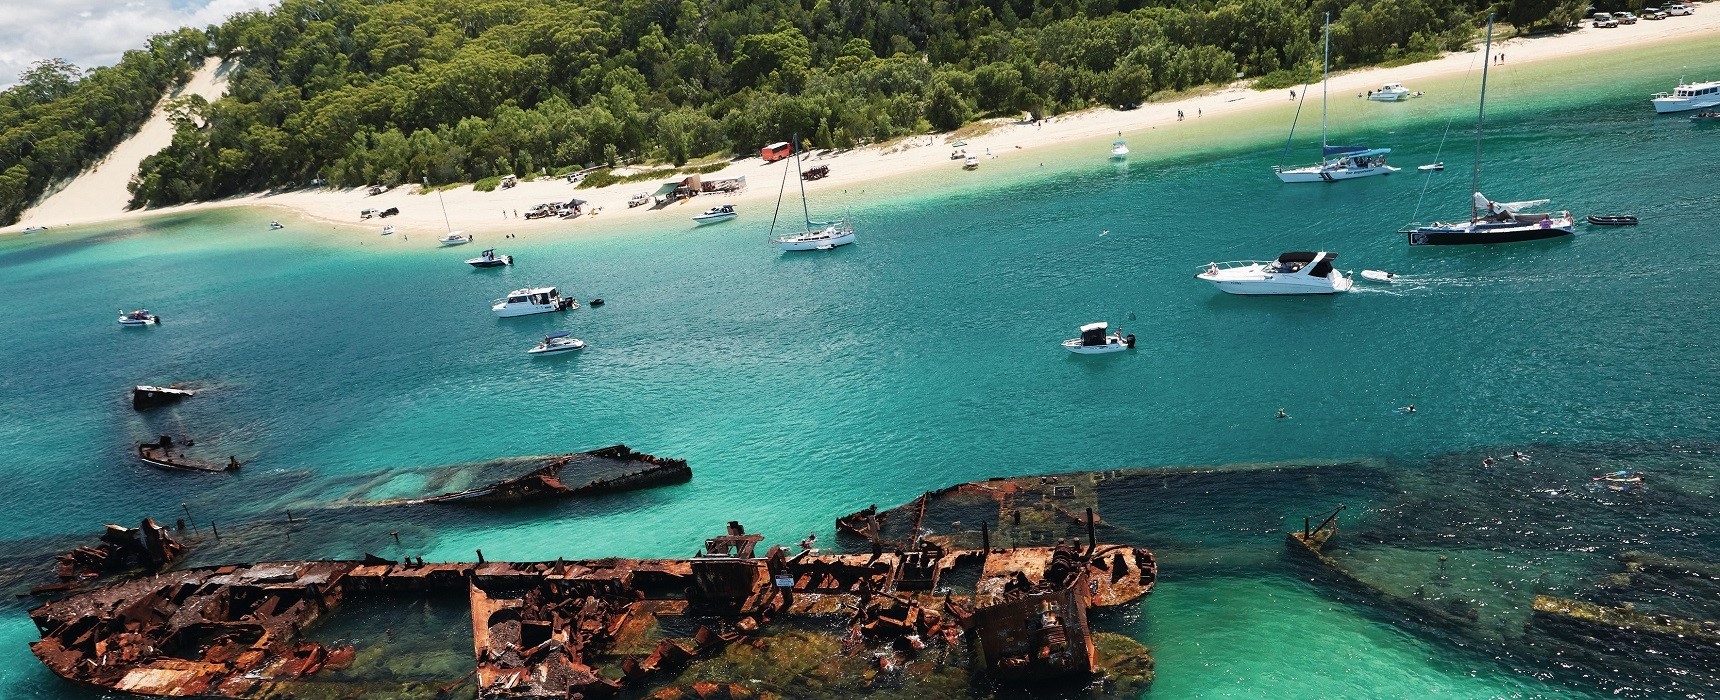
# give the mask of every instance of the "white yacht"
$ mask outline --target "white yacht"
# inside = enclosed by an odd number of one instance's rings
[[[1113,159],[1123,159],[1127,157],[1130,152],[1124,140],[1118,140],[1113,143],[1110,157]]]
[[[806,228],[802,232],[775,236],[776,219],[772,220],[770,243],[781,251],[796,251],[829,250],[856,242],[855,228],[845,220],[830,222],[812,221],[805,193],[804,178],[795,178],[799,183]],[[797,148],[792,166],[800,173],[800,153]],[[779,194],[778,209],[786,189],[786,170],[785,179]]]
[[[1108,333],[1108,323],[1102,321],[1080,326],[1080,337],[1062,341],[1061,345],[1070,352],[1078,354],[1101,354],[1117,352],[1135,348],[1135,338],[1134,334],[1124,335],[1120,330]]]
[[[1400,83],[1388,83],[1381,88],[1372,92],[1368,98],[1375,101],[1390,102],[1403,101],[1408,99],[1412,92]]]
[[[1253,260],[1210,263],[1195,277],[1212,283],[1226,293],[1241,295],[1278,295],[1333,294],[1350,291],[1353,279],[1333,267],[1332,261],[1338,256],[1335,252],[1284,252],[1276,260],[1268,261]]]
[[[702,214],[693,217],[693,221],[700,225],[716,223],[730,220],[737,217],[738,213],[733,205],[720,205],[722,206],[713,207]]]
[[[160,323],[160,318],[154,314],[145,309],[141,309],[130,312],[126,312],[122,309],[118,318],[119,325],[126,326],[133,326],[156,325]]]
[[[1720,106],[1720,81],[1706,82],[1680,85],[1670,93],[1657,93],[1652,96],[1652,103],[1657,113],[1671,113]]]
[[[447,246],[460,245],[472,242],[473,236],[457,231],[453,231],[438,239],[438,243],[443,246]]]
[[[587,345],[580,339],[568,337],[571,332],[565,331],[547,334],[543,341],[527,351],[528,354],[536,355],[553,354],[563,352],[581,350]]]
[[[1392,150],[1388,148],[1369,148],[1365,146],[1334,146],[1329,144],[1327,122],[1328,111],[1327,86],[1329,75],[1330,22],[1328,14],[1324,32],[1324,52],[1321,107],[1322,123],[1322,146],[1321,161],[1304,167],[1288,168],[1281,165],[1274,168],[1275,175],[1284,183],[1330,182],[1380,175],[1388,175],[1400,169],[1386,163],[1386,157]],[[1287,154],[1294,137],[1295,125],[1294,119],[1283,153]]]
[[[555,287],[522,289],[511,291],[506,298],[494,300],[491,310],[499,317],[503,318],[560,311],[578,307],[577,301],[570,297],[562,297]]]
[[[856,239],[855,229],[844,221],[825,224],[822,228],[814,227],[802,233],[785,235],[771,239],[771,243],[777,248],[784,251],[828,250],[837,247],[854,243]]]

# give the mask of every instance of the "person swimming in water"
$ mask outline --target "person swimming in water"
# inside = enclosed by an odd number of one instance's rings
[[[1482,462],[1482,466],[1487,467],[1492,467],[1496,462],[1495,458],[1491,456],[1485,456]]]
[[[1511,453],[1511,457],[1520,462],[1529,462],[1531,458],[1528,454],[1515,450]]]

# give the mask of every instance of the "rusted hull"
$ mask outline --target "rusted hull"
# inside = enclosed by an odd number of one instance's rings
[[[486,504],[523,502],[544,499],[573,497],[632,490],[685,482],[692,478],[691,469],[684,460],[667,459],[633,451],[622,444],[596,450],[555,457],[548,464],[521,475],[481,486],[422,499],[414,502],[454,504]],[[623,466],[630,470],[615,476],[599,478],[577,486],[570,486],[561,479],[562,473],[571,466],[592,461],[601,461]]]

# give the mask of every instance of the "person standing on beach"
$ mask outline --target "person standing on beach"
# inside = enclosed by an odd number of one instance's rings
[[[1179,109],[1177,112],[1177,119],[1180,121],[1184,119],[1184,115],[1183,111]]]
[[[1293,101],[1296,99],[1296,91],[1292,89],[1292,90],[1289,91],[1290,96],[1290,100]]]

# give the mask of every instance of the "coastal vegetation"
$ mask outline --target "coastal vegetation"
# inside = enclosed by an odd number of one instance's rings
[[[1335,68],[1408,61],[1467,46],[1490,5],[1472,0],[1089,0],[1056,4],[1038,0],[707,0],[396,0],[287,0],[273,10],[239,14],[222,24],[155,38],[149,50],[83,77],[53,69],[7,92],[0,122],[0,221],[10,221],[54,180],[84,168],[144,118],[153,99],[202,52],[233,60],[228,95],[211,103],[193,98],[176,105],[177,132],[170,147],[145,160],[131,188],[134,206],[179,203],[325,180],[334,185],[471,182],[499,176],[659,161],[680,165],[706,156],[752,154],[761,145],[797,134],[816,147],[850,147],[915,133],[956,129],[979,118],[1028,114],[1039,117],[1101,105],[1133,107],[1159,93],[1253,77],[1261,87],[1292,86],[1318,75],[1320,18],[1330,12]],[[1518,26],[1570,24],[1588,5],[1581,0],[1515,0],[1502,10]]]

